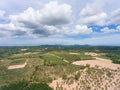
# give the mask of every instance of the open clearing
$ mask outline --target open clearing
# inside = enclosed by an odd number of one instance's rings
[[[71,89],[76,88],[77,84],[76,82],[73,83],[69,85],[70,84],[65,83],[65,82],[62,78],[58,78],[60,79],[55,80],[51,83],[48,85],[51,87],[55,90],[57,90],[56,87],[57,87],[57,83],[60,84],[58,85],[63,87],[63,90],[73,90]]]
[[[94,57],[97,59],[95,60],[90,60],[76,61],[71,64],[78,65],[84,65],[88,64],[92,67],[99,66],[103,68],[106,67],[104,68],[117,69],[119,67],[120,69],[120,65],[118,64],[116,64],[112,63],[112,61],[108,59],[104,59],[99,57]]]
[[[62,78],[56,79],[58,80],[53,80],[53,82],[48,85],[53,88],[55,90],[119,90],[120,86],[119,84],[120,82],[119,76],[120,74],[119,69],[114,70],[105,68],[105,69],[102,68],[97,71],[96,67],[93,71],[89,71],[92,69],[90,68],[87,69],[79,71],[80,73],[81,74],[79,79],[78,80],[74,80],[72,76],[72,78],[68,77],[70,79],[64,80]],[[105,72],[108,70],[110,70],[110,74],[111,72],[110,76]],[[97,74],[95,74],[96,71]],[[102,71],[102,75],[101,73]],[[87,76],[87,80],[86,78]],[[72,80],[72,84],[71,82]],[[95,72],[94,71],[95,69]]]
[[[27,61],[23,64],[17,65],[12,65],[8,67],[8,70],[15,69],[24,68],[27,64],[28,60],[25,60]]]
[[[71,52],[68,54],[76,55],[80,54],[78,53]]]
[[[64,90],[83,90],[85,85],[84,84],[87,76],[87,80],[86,87],[87,85],[88,87],[86,88],[90,88],[86,90],[95,90],[95,86],[96,87],[100,90],[120,90],[117,88],[120,88],[120,86],[114,85],[113,84],[118,81],[119,84],[119,77],[118,77],[120,73],[119,71],[120,67],[120,65],[118,64],[116,64],[112,63],[112,61],[108,59],[105,59],[98,57],[100,55],[96,53],[86,53],[84,54],[89,55],[95,58],[95,60],[82,60],[73,62],[72,64],[77,65],[84,65],[89,64],[91,68],[93,68],[92,67],[96,69],[91,69],[94,71],[88,70],[87,69],[79,71],[81,74],[79,75],[81,75],[79,79],[80,80],[72,80],[74,77],[74,73],[71,77],[73,78],[71,80],[69,76],[66,76],[70,79],[66,80],[61,79],[63,78],[58,78],[57,80],[53,80],[53,82],[48,85],[53,88],[55,90],[59,90],[59,89],[60,88],[62,87],[62,89],[60,89],[61,90],[63,89]],[[96,80],[92,81],[92,76],[93,78],[95,77],[100,78],[98,77],[102,76],[104,78],[99,79],[102,81]],[[99,66],[99,69],[99,70],[95,72],[99,73],[99,74],[96,74],[95,74],[94,70],[96,70],[97,70],[98,68],[94,66]],[[110,76],[105,72],[108,70],[112,70],[108,73],[112,76]],[[103,84],[100,86],[96,83],[100,82]],[[114,73],[114,69],[115,71],[117,73]],[[102,73],[100,76],[99,75],[100,73]],[[107,81],[106,78],[109,78]],[[110,85],[108,83],[109,81]],[[87,84],[88,83],[89,81],[89,84]],[[88,69],[90,69],[89,67]],[[73,83],[70,83],[71,82]],[[100,72],[99,71],[100,70]]]
[[[120,57],[120,49],[116,47],[117,48],[112,47],[112,51],[109,47],[106,49],[104,48],[96,51],[96,47],[91,48],[75,47],[64,47],[60,49],[55,47],[51,47],[47,49],[43,49],[47,47],[40,48],[38,46],[37,48],[29,47],[27,51],[21,51],[21,48],[16,48],[14,49],[10,47],[3,52],[6,54],[1,55],[0,68],[0,90],[8,90],[10,87],[10,90],[20,90],[22,89],[20,88],[25,86],[24,90],[25,90],[29,88],[28,90],[36,90],[31,87],[31,85],[36,85],[34,86],[38,88],[37,90],[118,90],[120,89],[120,61],[119,63]],[[52,89],[39,89],[39,87],[39,83],[42,84],[46,84],[47,86],[51,88]],[[11,50],[12,52],[14,54],[11,54]],[[1,51],[3,50],[1,47]],[[8,52],[8,54],[5,53]],[[29,62],[26,61],[29,60]],[[24,85],[28,84],[27,85],[27,86]],[[44,85],[43,86],[40,87],[44,87]],[[18,87],[18,89],[15,88]]]

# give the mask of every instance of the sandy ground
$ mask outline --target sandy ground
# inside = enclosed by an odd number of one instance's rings
[[[114,75],[111,78],[106,76],[105,74],[101,76],[100,77],[100,78],[98,78],[99,80],[102,77],[103,77],[100,86],[104,88],[105,89],[101,89],[97,86],[95,86],[96,83],[94,82],[96,81],[93,76],[88,76],[86,79],[87,74],[86,71],[80,72],[82,73],[80,79],[78,81],[74,81],[72,84],[68,84],[65,80],[62,80],[62,78],[58,78],[57,80],[53,80],[53,82],[48,85],[53,88],[55,90],[86,90],[88,89],[83,89],[82,86],[82,82],[80,81],[89,80],[86,82],[90,82],[85,84],[89,85],[92,88],[88,90],[94,90],[96,89],[94,88],[98,88],[95,90],[115,90],[120,90],[120,85],[118,84],[120,82],[120,77],[119,79],[120,71],[120,65],[118,64],[116,64],[112,63],[112,61],[108,59],[105,59],[98,57],[100,55],[95,53],[91,52],[93,53],[86,53],[86,55],[90,55],[94,57],[96,59],[94,60],[86,60],[73,62],[72,64],[77,65],[84,65],[88,64],[92,67],[95,67],[96,65],[100,67],[101,67],[101,69],[105,67],[107,70],[107,67],[109,71],[110,69],[112,73],[113,72]],[[115,72],[113,71],[116,70]],[[94,81],[92,81],[93,79]],[[119,85],[118,87],[117,85],[118,85]],[[91,78],[92,77],[94,78]],[[107,89],[106,88],[107,86]]]
[[[55,80],[51,83],[48,85],[51,87],[55,90],[73,90],[71,89],[76,88],[77,84],[75,81],[74,83],[69,85],[63,80],[61,79],[63,78],[58,78],[60,79]],[[55,88],[58,86],[60,87],[61,85],[63,88],[64,89],[59,89]]]
[[[8,70],[15,69],[24,68],[27,64],[28,60],[25,60],[27,61],[23,64],[17,65],[12,65],[8,67]]]
[[[0,62],[9,62],[11,60],[0,60]]]
[[[99,57],[98,58],[99,54],[92,52],[88,52],[90,53],[86,52],[85,55],[89,55],[93,57],[95,57],[96,60],[86,60],[73,62],[72,64],[77,65],[84,65],[88,64],[92,67],[96,66],[96,65],[101,67],[103,68],[106,67],[104,68],[117,69],[119,66],[120,68],[120,65],[118,64],[116,64],[112,63],[112,61],[108,59],[104,59]]]
[[[31,54],[38,54],[38,52],[25,52],[27,53],[15,54],[13,55],[17,57],[18,56],[28,55]]]
[[[95,57],[93,56],[98,56],[98,54],[93,52],[86,52],[85,55],[89,55]]]
[[[119,79],[120,71],[119,73],[120,69],[119,68],[119,71],[112,72],[114,73],[112,77],[110,77],[106,76],[105,72],[104,74],[101,74],[101,76],[97,75],[93,75],[93,74],[90,75],[84,70],[80,72],[81,74],[81,78],[80,76],[79,80],[73,80],[73,83],[69,83],[69,82],[68,80],[64,80],[61,78],[56,79],[58,80],[53,80],[53,82],[48,85],[53,88],[55,90],[119,90],[120,86],[119,84],[120,82],[120,77]],[[86,86],[90,86],[92,88],[88,89],[85,89]],[[97,80],[93,77],[98,76],[97,79]],[[83,84],[83,81],[87,81],[86,80],[88,81]],[[102,87],[105,89],[100,88]],[[117,68],[116,70],[118,70]]]
[[[103,68],[106,67],[104,68],[117,69],[119,66],[120,68],[120,65],[118,64],[111,63],[113,62],[110,60],[97,57],[96,56],[96,60],[91,60],[77,61],[72,63],[72,64],[77,65],[84,65],[88,64],[92,67],[96,66],[96,65],[101,67]]]
[[[24,53],[24,55],[34,54],[38,54],[38,52],[26,52],[28,53]]]
[[[69,54],[78,55],[79,53],[70,52]]]
[[[70,62],[64,59],[63,61],[67,63],[68,63]]]

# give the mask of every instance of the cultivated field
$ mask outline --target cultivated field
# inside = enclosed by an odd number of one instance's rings
[[[0,90],[119,90],[120,88],[120,47],[91,47],[85,46],[87,47],[77,46],[40,46],[38,47],[1,47],[0,50]]]

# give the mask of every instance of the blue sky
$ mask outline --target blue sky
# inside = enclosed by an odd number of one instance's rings
[[[111,45],[120,46],[120,0],[0,0],[0,46],[21,46],[28,45],[26,46],[49,44],[56,44],[71,45],[78,44],[82,45],[86,44],[93,45]]]

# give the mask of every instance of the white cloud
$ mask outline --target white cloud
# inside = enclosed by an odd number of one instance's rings
[[[110,16],[108,18],[108,24],[120,24],[120,8],[110,13]]]
[[[71,30],[73,31],[69,34],[78,35],[84,34],[82,35],[86,34],[89,34],[93,32],[92,29],[93,28],[89,28],[85,25],[76,25],[75,28],[75,30]]]
[[[3,42],[1,43],[0,44],[1,45],[19,45],[17,46],[22,45],[24,46],[25,45],[31,46],[29,45],[37,45],[48,44],[52,45],[51,44],[55,45],[54,44],[72,45],[76,44],[85,45],[83,44],[95,45],[114,45],[118,46],[120,45],[120,41],[119,43],[120,39],[119,34],[114,34],[112,35],[108,35],[104,36],[98,35],[100,36],[94,36],[89,38],[79,39],[74,38],[60,37],[45,37],[30,39],[21,39],[21,40],[20,42],[18,38],[18,40],[13,38],[12,39],[10,38],[3,38],[1,39],[0,37],[0,42]]]
[[[7,13],[3,10],[0,10],[0,23],[5,23],[3,22],[8,21],[8,18],[4,15]]]
[[[87,4],[85,8],[83,8],[80,12],[80,21],[79,19],[80,24],[94,25],[104,25],[105,24],[105,20],[107,16],[107,15],[103,10],[102,12],[102,7],[99,7],[98,3],[89,3],[91,4]]]
[[[112,45],[119,46],[120,45],[120,41],[119,43],[120,39],[119,34],[110,34],[112,35],[108,35],[102,36],[100,35],[96,37],[87,38],[82,40],[82,43],[93,45]]]
[[[120,30],[120,24],[119,27],[118,25],[116,29],[119,30]]]
[[[108,26],[112,24],[120,24],[120,15],[119,0],[69,0],[26,0],[22,1],[10,0],[1,0],[0,3],[0,36],[1,42],[8,44],[13,43],[17,42],[19,46],[19,41],[14,41],[16,40],[11,39],[10,43],[9,42],[8,38],[15,37],[23,38],[23,42],[21,43],[24,44],[31,44],[32,40],[28,41],[28,42],[24,40],[25,37],[29,38],[34,37],[40,37],[41,40],[38,40],[34,42],[37,44],[43,43],[41,44],[53,43],[53,39],[55,43],[79,44],[103,44],[101,43],[110,44],[111,42],[112,36],[108,36],[104,37],[102,36],[98,37],[94,37],[95,34],[95,36],[104,35],[113,35],[111,34],[105,34],[108,33],[114,33],[114,37],[116,33],[113,32],[120,32],[120,26],[119,26],[115,28],[111,29],[107,27],[102,29],[100,33],[99,31],[99,27],[95,26],[98,28],[96,30],[93,26],[93,28],[89,28],[89,25],[92,26],[96,25],[101,26]],[[86,34],[90,34],[94,31],[92,30],[97,31],[99,32],[91,35],[92,38],[88,38],[84,39],[84,37],[82,37],[83,34],[87,36]],[[118,42],[114,40],[116,40],[116,38],[114,38],[113,43],[119,43],[119,33],[118,33],[117,38]],[[62,37],[55,38],[57,37],[52,38],[48,38],[54,36],[62,36]],[[82,40],[75,36],[80,36],[84,40]],[[6,41],[2,40],[1,37],[3,38],[7,38]],[[101,35],[101,32],[105,32],[103,33]],[[79,24],[78,22],[79,19]],[[76,40],[79,39],[81,40]]]
[[[5,37],[14,37],[27,35],[26,29],[22,27],[18,26],[16,26],[12,23],[8,23],[10,24],[4,24],[6,25],[0,24],[0,36]]]
[[[71,16],[72,18],[72,13],[71,6],[66,4],[58,4],[58,2],[57,1],[53,1],[46,4],[44,5],[42,9],[36,10],[31,7],[30,7],[22,13],[21,13],[14,15],[9,15],[10,23],[6,24],[0,24],[0,31],[3,32],[3,30],[8,34],[7,36],[17,37],[20,36],[25,36],[38,37],[42,36],[59,35],[75,35],[88,34],[92,33],[92,29],[87,27],[87,25],[76,25],[73,30],[68,26],[67,25],[72,22]]]
[[[75,27],[74,28],[70,28],[70,27],[64,26],[62,28],[59,28],[59,30],[58,31],[59,33],[57,34],[66,35],[66,36],[87,35],[87,34],[91,34],[93,31],[92,28],[88,28],[87,25],[78,25],[79,24],[75,25]],[[59,31],[60,31],[60,32]]]
[[[5,13],[5,11],[1,10],[0,11],[0,18],[3,18]]]
[[[103,2],[102,6],[100,1],[100,5],[99,2],[90,3],[85,6],[87,7],[85,7],[81,10],[79,14],[79,19],[80,17],[79,22],[80,24],[93,25],[97,25],[102,26],[114,24],[120,24],[120,8],[119,8],[115,10],[113,10],[109,12],[107,11],[108,12],[103,11],[106,10],[102,7],[106,7],[105,6],[108,1],[104,2]]]
[[[47,4],[46,4],[44,8],[45,9],[43,9],[39,12],[42,14],[41,17],[41,23],[43,24],[52,25],[56,25],[67,24],[71,22],[71,20],[72,14],[71,16],[72,13],[71,6],[67,4],[63,4],[59,5],[58,2],[51,2]]]
[[[71,20],[72,13],[71,6],[66,4],[58,4],[58,2],[56,1],[51,1],[53,2],[49,2],[49,3],[44,5],[42,9],[36,10],[31,7],[30,7],[22,13],[21,13],[14,15],[10,15],[9,17],[10,19],[10,23],[6,24],[0,24],[0,31],[5,30],[3,31],[10,32],[12,33],[8,35],[10,35],[15,36],[13,35],[18,36],[16,35],[20,36],[25,35],[31,36],[29,35],[33,36],[37,35],[38,36],[47,36],[58,33],[59,32],[60,32],[59,26],[60,27],[62,27],[62,25],[65,25],[70,23],[72,19]]]
[[[120,32],[120,26],[117,26],[116,29],[110,29],[107,27],[106,27],[102,29],[101,28],[101,32],[107,33],[111,33]]]
[[[47,4],[45,4],[43,8],[39,10],[35,10],[31,7],[26,10],[22,13],[21,13],[18,15],[11,15],[10,17],[12,21],[22,22],[22,23],[26,22],[30,22],[39,24],[48,25],[56,25],[67,24],[71,22],[71,15],[72,17],[71,13],[72,14],[71,6],[66,4],[57,4],[59,3],[55,1],[53,2],[54,1],[50,2]]]

